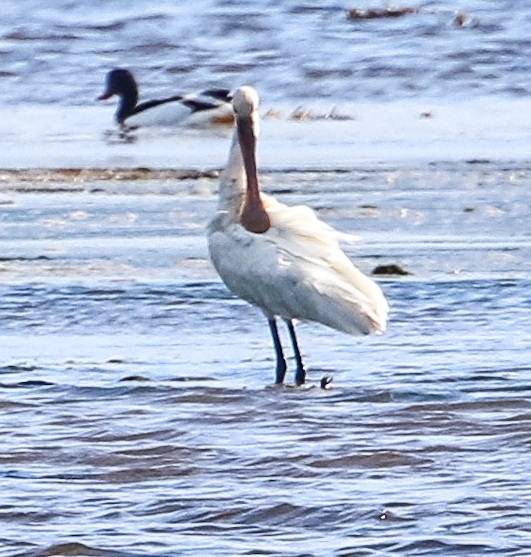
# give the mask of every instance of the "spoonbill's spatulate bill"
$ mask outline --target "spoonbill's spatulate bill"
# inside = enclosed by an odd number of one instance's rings
[[[170,126],[184,123],[193,119],[226,119],[232,117],[232,109],[230,103],[230,92],[225,89],[207,89],[194,94],[184,95],[176,95],[142,102],[138,103],[139,96],[137,84],[132,73],[126,69],[116,68],[107,73],[105,90],[97,99],[104,100],[116,95],[120,98],[115,117],[116,122],[122,127],[126,126],[132,128],[150,126]]]
[[[261,309],[268,320],[277,358],[276,371],[276,384],[283,384],[286,371],[286,364],[275,318],[280,317],[286,322],[293,347],[296,363],[295,381],[298,386],[304,384],[306,375],[295,333],[294,319],[314,321],[349,334],[379,333],[385,331],[388,312],[388,304],[379,286],[357,269],[339,246],[338,240],[345,235],[318,219],[313,210],[305,206],[289,207],[260,192],[256,160],[256,144],[259,131],[259,96],[254,88],[246,86],[236,90],[232,100],[236,123],[227,165],[221,176],[218,209],[208,228],[209,249],[212,262],[224,282],[233,293]]]

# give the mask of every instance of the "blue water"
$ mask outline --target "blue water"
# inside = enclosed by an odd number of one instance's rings
[[[0,103],[51,103],[80,105],[91,103],[101,91],[105,72],[114,66],[126,66],[134,71],[146,98],[170,91],[188,91],[212,85],[232,88],[245,83],[256,85],[268,101],[295,103],[316,99],[326,99],[335,102],[426,97],[431,98],[465,98],[488,95],[515,98],[527,96],[531,92],[529,50],[530,46],[531,5],[521,1],[471,0],[465,3],[454,1],[412,1],[398,4],[419,8],[418,13],[400,18],[354,21],[346,19],[346,8],[382,7],[383,2],[358,0],[341,3],[326,0],[316,3],[298,1],[289,3],[221,0],[199,0],[192,3],[124,1],[101,1],[87,2],[60,0],[50,3],[34,0],[15,2],[8,0],[3,5],[0,26],[0,53],[2,57]],[[462,8],[467,14],[464,27],[455,26],[455,13]]]
[[[531,263],[531,166],[527,152],[531,4],[517,1],[411,2],[420,12],[396,20],[348,21],[346,7],[382,7],[381,3],[199,1],[186,5],[172,1],[4,1],[0,21],[1,136],[0,182],[0,557],[186,557],[263,555],[285,557],[530,556],[531,373],[529,354]],[[216,208],[217,172],[227,153],[230,130],[152,131],[132,143],[108,143],[103,131],[112,124],[113,106],[95,106],[107,69],[122,64],[134,70],[145,97],[215,85],[231,87],[249,82],[259,87],[265,106],[290,111],[348,106],[351,119],[266,119],[260,144],[262,187],[285,203],[310,205],[329,223],[361,238],[344,249],[368,275],[380,264],[396,264],[409,273],[405,276],[376,276],[392,307],[386,334],[359,339],[304,322],[298,328],[309,379],[308,389],[292,387],[294,363],[289,350],[288,387],[273,388],[274,353],[262,313],[230,295],[208,262],[204,227]],[[455,26],[455,11],[462,8],[468,12],[464,27]],[[317,388],[324,374],[334,377],[331,390]],[[163,167],[167,173],[143,169],[128,173],[123,167]],[[179,169],[209,169],[183,178]]]
[[[531,371],[528,347],[530,316],[529,168],[516,173],[495,162],[415,168],[264,174],[263,183],[287,203],[312,205],[330,224],[362,236],[360,243],[347,249],[367,274],[379,263],[397,263],[412,275],[378,279],[392,306],[389,330],[381,337],[353,338],[315,325],[301,324],[299,334],[310,382],[307,390],[273,388],[274,357],[265,320],[258,310],[228,294],[206,259],[204,225],[215,209],[216,179],[100,181],[87,177],[71,182],[54,182],[53,174],[2,184],[0,231],[7,242],[2,248],[0,299],[0,556],[138,556],[270,555],[274,556],[491,555],[528,557],[531,545],[529,476]],[[317,388],[322,375],[334,376],[331,391]],[[289,358],[288,386],[293,380],[294,364]]]

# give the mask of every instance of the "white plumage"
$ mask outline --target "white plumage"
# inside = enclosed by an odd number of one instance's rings
[[[388,304],[379,286],[356,268],[339,246],[338,241],[348,236],[334,229],[319,219],[311,208],[304,206],[289,207],[258,191],[258,179],[256,175],[255,142],[258,135],[259,121],[258,108],[259,100],[257,92],[252,87],[242,87],[234,94],[233,103],[237,123],[232,142],[227,166],[221,176],[218,211],[210,223],[208,231],[209,248],[212,261],[221,278],[233,293],[262,309],[269,322],[277,355],[276,383],[283,383],[286,366],[274,318],[279,317],[286,321],[292,340],[297,362],[296,384],[304,384],[305,372],[295,336],[293,321],[298,319],[314,321],[349,334],[381,333],[386,328]],[[257,231],[253,229],[256,215],[261,222]]]

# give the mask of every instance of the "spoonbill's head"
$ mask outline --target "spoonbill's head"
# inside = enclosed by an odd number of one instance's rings
[[[105,91],[98,98],[98,100],[105,100],[115,95],[123,96],[129,92],[136,94],[137,88],[136,82],[131,72],[125,69],[118,68],[109,71],[106,77]]]
[[[252,86],[243,86],[235,91],[232,101],[233,107],[237,117],[247,118],[257,111],[260,101],[258,93]]]

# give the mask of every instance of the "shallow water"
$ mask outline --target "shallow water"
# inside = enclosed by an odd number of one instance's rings
[[[421,12],[404,18],[359,22],[346,20],[345,7],[375,7],[375,3],[268,3],[201,0],[182,8],[171,2],[31,1],[3,3],[0,24],[1,71],[0,116],[0,557],[91,556],[108,557],[238,555],[305,556],[530,556],[531,550],[530,504],[531,374],[529,355],[531,264],[531,125],[529,121],[529,7],[524,1],[412,2]],[[308,388],[285,387],[273,388],[274,355],[261,313],[229,294],[208,262],[204,229],[216,206],[217,173],[226,159],[230,128],[141,131],[130,144],[107,135],[115,105],[93,106],[107,69],[120,64],[134,68],[145,97],[214,85],[232,87],[247,82],[260,87],[264,118],[259,154],[263,188],[288,204],[307,203],[332,225],[360,236],[360,242],[344,247],[364,272],[393,263],[411,274],[377,277],[392,307],[389,329],[382,337],[354,338],[311,324],[300,324],[298,329],[309,378]],[[470,16],[463,28],[456,27],[453,16],[462,7]],[[317,388],[323,375],[334,376],[331,390]]]
[[[527,339],[530,326],[529,168],[516,171],[496,162],[400,169],[369,169],[346,172],[265,172],[262,183],[286,202],[310,204],[333,225],[361,235],[360,243],[347,248],[367,273],[380,263],[397,263],[413,275],[379,279],[392,307],[389,331],[380,337],[354,338],[306,323],[298,328],[310,378],[310,389],[272,388],[274,359],[264,319],[258,311],[230,296],[207,263],[203,226],[215,207],[216,179],[93,181],[90,177],[73,183],[43,181],[3,183],[1,235],[9,240],[2,252],[0,302],[0,427],[2,443],[0,556],[83,555],[427,555],[529,555],[531,372]],[[324,392],[316,386],[324,374],[334,375],[333,389]]]

